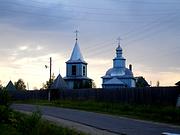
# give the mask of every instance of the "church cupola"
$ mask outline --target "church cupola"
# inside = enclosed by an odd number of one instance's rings
[[[113,67],[116,68],[124,68],[125,66],[125,60],[122,55],[122,49],[120,45],[120,40],[121,40],[119,37],[118,42],[118,47],[116,49],[116,56],[113,60]]]
[[[118,46],[116,49],[116,58],[121,58],[122,56],[122,49],[120,45],[120,43],[119,41]]]
[[[126,68],[126,60],[123,56],[122,53],[122,49],[120,43],[120,37],[118,40],[118,47],[116,49],[116,55],[114,59],[113,60],[113,67],[107,70],[106,74],[102,77],[102,87],[105,88],[109,89],[116,88],[133,87],[135,87],[135,77],[134,79],[132,71],[132,67],[131,64],[129,68],[130,69]]]

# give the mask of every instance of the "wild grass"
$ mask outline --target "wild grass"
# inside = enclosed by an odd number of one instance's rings
[[[3,91],[0,95],[0,135],[85,135],[85,134],[74,130],[58,126],[57,126],[53,124],[48,121],[43,120],[41,117],[41,112],[38,110],[34,112],[30,115],[28,115],[18,112],[14,111],[9,107],[11,102],[10,98],[7,91]]]
[[[41,115],[40,112],[33,112],[30,116],[25,114],[13,111],[12,110],[9,114],[8,118],[6,121],[0,122],[0,134],[3,135],[86,135],[83,133],[79,132],[72,129],[62,127],[54,125],[55,124],[51,123],[48,121],[41,119]]]

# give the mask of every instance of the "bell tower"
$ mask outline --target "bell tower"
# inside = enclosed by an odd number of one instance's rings
[[[86,63],[82,55],[78,42],[78,32],[76,29],[75,33],[76,35],[76,39],[74,47],[70,58],[66,63],[66,77],[64,78],[67,83],[70,89],[71,88],[85,88],[85,83],[88,84],[91,82],[91,79],[87,77],[87,61]]]

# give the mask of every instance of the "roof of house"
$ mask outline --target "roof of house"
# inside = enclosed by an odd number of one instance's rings
[[[66,89],[67,87],[67,85],[61,75],[59,74],[55,80],[54,81],[50,88],[53,89]]]
[[[179,81],[174,85],[180,86],[180,81]]]
[[[10,80],[6,87],[6,90],[11,91],[16,91],[17,90],[11,80]]]

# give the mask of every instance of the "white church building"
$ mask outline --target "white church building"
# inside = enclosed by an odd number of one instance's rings
[[[80,50],[79,43],[78,45],[77,30],[76,33],[76,41],[70,58],[66,63],[66,76],[62,79],[64,79],[66,83],[68,88],[71,89],[89,88],[92,88],[92,79],[91,79],[87,77],[87,67],[88,63],[84,60],[83,56]]]
[[[119,40],[118,47],[116,49],[116,56],[113,60],[113,67],[108,70],[105,75],[105,76],[102,77],[102,87],[105,88],[118,88],[131,87],[135,87],[135,79],[132,72],[132,67],[130,64],[129,68],[130,69],[126,68],[126,60],[122,55],[122,49],[120,45],[120,41]]]

